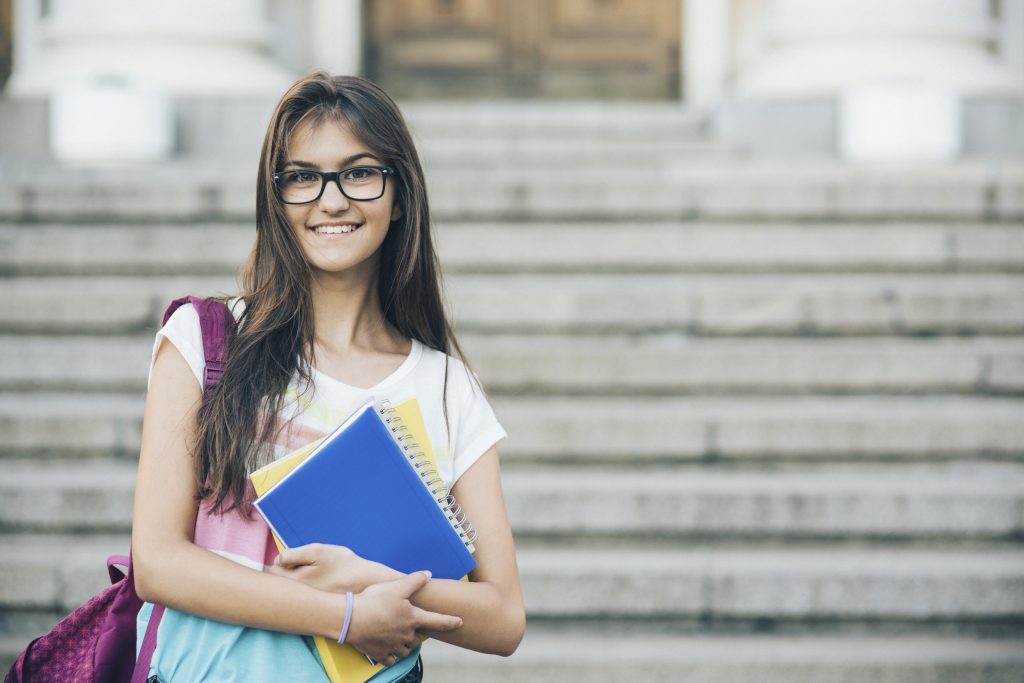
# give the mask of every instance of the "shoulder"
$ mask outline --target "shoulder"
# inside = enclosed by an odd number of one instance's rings
[[[192,303],[184,303],[174,310],[157,333],[154,342],[150,364],[150,379],[152,379],[153,367],[166,339],[186,361],[197,381],[201,384],[205,365],[205,361],[202,349],[202,334],[198,315]]]
[[[202,329],[198,312],[192,302],[186,302],[179,305],[168,318],[158,334],[166,337],[178,346],[180,342],[201,347],[202,343]],[[236,322],[239,321],[245,309],[245,301],[240,297],[234,297],[225,302]]]
[[[173,311],[157,334],[158,342],[160,337],[166,338],[181,350],[182,346],[201,346],[201,333],[199,317],[195,308],[190,302],[186,302]]]
[[[231,311],[236,320],[240,318],[246,307],[245,299],[241,296],[224,297],[220,296],[207,298],[192,296],[179,298],[170,304],[172,308],[176,303],[177,305],[172,315],[184,311],[189,311],[196,312],[196,308],[192,303],[190,299],[195,299],[201,303],[204,302],[210,303],[221,302]]]
[[[469,394],[475,391],[482,391],[479,378],[461,359],[421,343],[422,351],[420,362],[421,369],[432,378],[445,384],[449,390],[454,390],[456,395]]]
[[[185,359],[197,380],[201,385],[205,367],[205,353],[204,355],[202,329],[198,313],[194,305],[186,301],[175,309],[156,335],[151,362],[151,368],[164,339],[171,343]],[[245,308],[245,302],[240,296],[226,302],[237,322]]]
[[[240,320],[246,306],[245,300],[240,295],[227,300],[226,304],[231,311],[236,321]]]

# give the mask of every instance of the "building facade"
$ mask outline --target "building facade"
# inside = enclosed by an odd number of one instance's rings
[[[512,3],[495,0],[302,0],[232,0],[161,3],[151,0],[3,0],[8,49],[6,94],[10,98],[48,98],[73,84],[100,78],[131,79],[172,97],[275,97],[294,77],[314,69],[363,74],[379,82],[400,99],[635,100],[675,103],[706,114],[719,135],[749,152],[883,158],[936,159],[1024,153],[1024,0],[829,0],[524,0]]]

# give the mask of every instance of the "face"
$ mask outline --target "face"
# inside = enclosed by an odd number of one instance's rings
[[[375,200],[355,201],[344,196],[335,182],[328,182],[320,199],[304,204],[284,204],[286,216],[307,261],[318,278],[333,277],[347,280],[373,277],[379,257],[379,249],[387,233],[390,223],[401,216],[400,207],[394,204],[394,176],[386,178],[384,195]],[[326,172],[336,171],[362,165],[386,165],[384,160],[378,157],[343,123],[328,120],[318,123],[301,126],[295,130],[288,148],[285,163],[279,170],[305,169]]]

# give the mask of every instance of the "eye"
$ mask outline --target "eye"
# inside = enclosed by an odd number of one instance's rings
[[[379,175],[379,171],[376,169],[368,167],[355,167],[344,172],[344,181],[360,182],[364,182],[372,179]]]
[[[319,183],[320,176],[317,172],[305,170],[286,171],[281,177],[281,182],[286,185],[307,185]]]

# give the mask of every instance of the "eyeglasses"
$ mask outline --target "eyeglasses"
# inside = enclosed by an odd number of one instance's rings
[[[282,202],[289,204],[304,204],[320,199],[329,181],[334,181],[344,196],[354,201],[367,201],[377,199],[384,194],[387,176],[396,174],[393,168],[382,166],[357,166],[334,172],[322,172],[305,169],[286,170],[274,173],[272,177]]]

